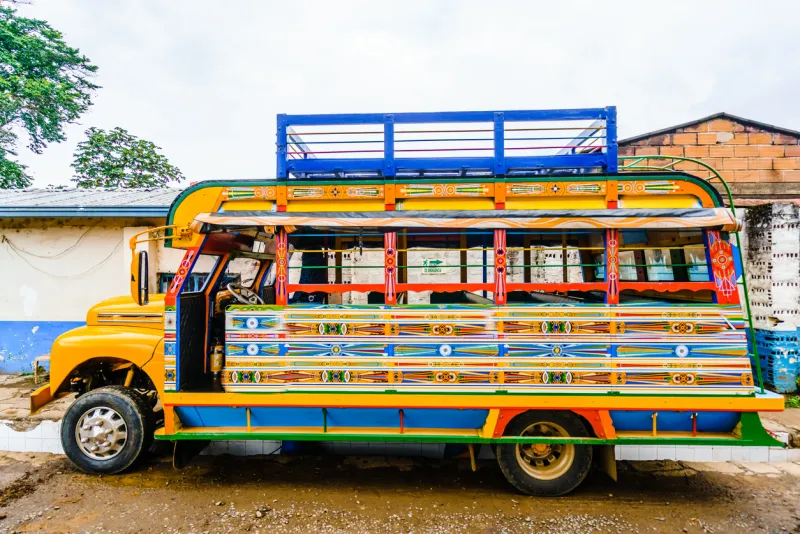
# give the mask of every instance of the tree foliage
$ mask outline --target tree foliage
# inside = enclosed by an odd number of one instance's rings
[[[59,142],[65,139],[64,126],[77,120],[90,106],[93,91],[99,87],[89,80],[98,68],[77,50],[65,44],[61,33],[44,21],[20,17],[12,8],[0,7],[0,173],[0,188],[29,186],[31,182],[24,166],[8,157],[15,155],[18,138],[16,132],[19,128],[27,134],[28,148],[39,154],[50,142]]]
[[[87,139],[78,144],[72,165],[75,175],[72,180],[79,187],[122,187],[126,188],[164,186],[171,182],[176,182],[185,178],[180,170],[169,163],[166,157],[159,153],[161,149],[152,142],[138,138],[119,127],[109,131],[92,127],[86,131]]]

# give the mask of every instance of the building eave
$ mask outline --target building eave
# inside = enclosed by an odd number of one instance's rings
[[[169,211],[169,206],[138,206],[126,207],[114,206],[104,207],[100,206],[88,207],[38,207],[22,206],[18,207],[2,206],[0,210],[0,219],[35,217],[59,218],[87,218],[91,217],[108,218],[142,217],[155,218],[166,218]]]

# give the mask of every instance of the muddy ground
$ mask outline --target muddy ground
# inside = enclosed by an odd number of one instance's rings
[[[149,457],[128,473],[111,477],[78,473],[64,457],[43,454],[1,453],[0,462],[0,532],[270,532],[376,532],[483,532],[487,533],[540,532],[564,533],[581,532],[800,532],[800,477],[785,475],[728,475],[716,472],[699,472],[674,462],[621,463],[618,483],[599,472],[592,473],[586,483],[570,496],[555,499],[531,498],[514,493],[492,461],[480,462],[478,471],[473,473],[465,459],[434,460],[373,457],[296,457],[284,456],[262,457],[202,456],[184,470],[173,470],[169,457]]]

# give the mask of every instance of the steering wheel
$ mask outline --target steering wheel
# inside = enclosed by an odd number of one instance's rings
[[[242,304],[254,305],[259,304],[264,305],[265,303],[259,295],[252,291],[233,282],[229,282],[226,286],[235,299]]]

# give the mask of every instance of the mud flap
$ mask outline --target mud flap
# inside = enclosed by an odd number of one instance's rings
[[[599,465],[604,472],[607,473],[612,480],[617,481],[617,474],[615,454],[615,445],[598,445],[594,447],[596,456]]]
[[[206,448],[210,442],[209,440],[174,440],[173,461],[173,467],[176,469],[181,469],[189,464],[191,460]]]
[[[39,410],[53,400],[53,396],[51,392],[51,387],[49,383],[40,387],[31,393],[30,398],[30,414],[33,415]]]

